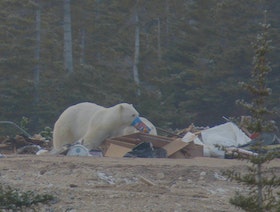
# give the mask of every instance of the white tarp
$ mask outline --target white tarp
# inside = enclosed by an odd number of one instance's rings
[[[234,124],[230,122],[224,124],[220,125],[201,131],[201,133],[202,139],[204,144],[210,145],[214,145],[216,144],[226,146],[226,147],[233,146],[237,147],[237,146],[247,144],[251,139],[244,133]]]
[[[201,136],[202,142],[204,145],[204,156],[213,157],[224,157],[224,151],[218,149],[218,148],[214,146],[217,145],[224,147],[237,147],[244,144],[245,144],[252,140],[244,133],[234,124],[230,122],[220,125],[201,131]]]

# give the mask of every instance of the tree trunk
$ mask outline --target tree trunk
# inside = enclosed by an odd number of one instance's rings
[[[137,95],[139,96],[141,94],[139,85],[140,85],[139,75],[138,68],[139,61],[140,47],[140,28],[139,24],[138,9],[136,4],[135,17],[135,48],[134,57],[133,70],[133,74],[134,82],[136,83],[137,89]],[[137,2],[138,4],[138,1]]]
[[[82,30],[81,28],[80,35],[81,39],[80,44],[80,65],[86,64],[85,63],[85,33],[86,35],[84,27]]]
[[[72,49],[72,42],[71,23],[71,18],[70,1],[72,0],[64,0],[64,67],[68,74],[69,74],[73,73],[73,66]]]
[[[166,0],[165,3],[166,20],[166,25],[165,32],[166,36],[165,43],[165,47],[168,48],[169,46],[169,28],[170,22],[169,18],[170,12],[169,0]]]
[[[40,76],[40,52],[41,34],[41,9],[40,0],[38,0],[36,1],[37,5],[36,16],[36,22],[35,20],[36,25],[35,30],[36,34],[36,38],[35,57],[35,64],[36,62],[34,69],[34,78],[35,96],[35,103],[38,103],[39,99],[38,86],[39,86]]]
[[[40,57],[41,33],[41,4],[40,0],[38,0],[36,1],[37,5],[35,21],[35,34],[36,38],[35,55],[34,54],[35,61],[35,65],[33,73],[34,73],[34,100],[33,104],[34,110],[33,108],[34,113],[33,118],[34,126],[38,126],[38,107],[40,96],[39,86],[40,80]]]
[[[158,62],[161,62],[161,54],[162,56],[161,51],[161,25],[160,18],[158,18],[158,26],[157,41],[157,48],[158,58]]]
[[[262,168],[260,163],[258,163],[257,166],[257,179],[258,195],[258,206],[261,212],[262,210],[263,212],[263,187],[262,178],[263,180],[262,173]]]

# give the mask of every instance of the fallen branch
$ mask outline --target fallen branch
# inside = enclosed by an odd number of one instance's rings
[[[24,134],[30,138],[32,136],[30,134],[23,129],[13,122],[9,121],[0,121],[0,124],[10,124],[14,126],[18,129]]]

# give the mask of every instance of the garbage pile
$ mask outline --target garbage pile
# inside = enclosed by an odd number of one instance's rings
[[[171,133],[167,136],[153,135],[141,132],[131,134],[107,139],[102,144],[99,149],[93,150],[89,150],[81,144],[76,144],[68,147],[67,151],[62,154],[69,156],[83,156],[106,157],[128,157],[151,158],[166,158],[181,159],[197,157],[233,158],[238,154],[248,155],[248,156],[257,154],[250,148],[258,142],[265,146],[264,151],[280,150],[280,139],[274,133],[264,133],[258,136],[250,137],[242,130],[238,126],[231,122],[226,123],[211,128],[207,127],[197,127],[192,124],[187,128],[175,133]],[[49,151],[52,147],[52,142],[40,135],[35,135],[31,137],[22,134],[14,137],[4,137],[0,138],[0,154],[36,154],[43,149]]]
[[[36,154],[39,150],[44,149],[51,149],[52,144],[49,140],[45,138],[38,134],[36,134],[31,137],[29,137],[23,134],[19,134],[21,135],[17,135],[14,137],[7,136],[3,137],[0,137],[0,153],[3,154]]]

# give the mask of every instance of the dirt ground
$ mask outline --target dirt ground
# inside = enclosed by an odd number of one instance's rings
[[[73,212],[80,211],[129,211],[133,212],[140,211],[178,211],[200,212],[219,211],[239,211],[229,203],[229,198],[233,196],[234,192],[242,187],[236,183],[228,181],[225,177],[221,175],[221,171],[227,169],[244,170],[246,162],[237,160],[208,158],[178,159],[153,159],[131,158],[110,158],[106,157],[100,158],[91,157],[63,156],[12,155],[5,158],[0,158],[0,175],[1,183],[12,186],[24,191],[31,190],[41,194],[46,193],[54,195],[58,199],[49,205],[38,205],[39,211],[48,211],[52,212],[69,211]],[[280,170],[280,164],[278,159],[269,164],[275,166],[278,171]]]

